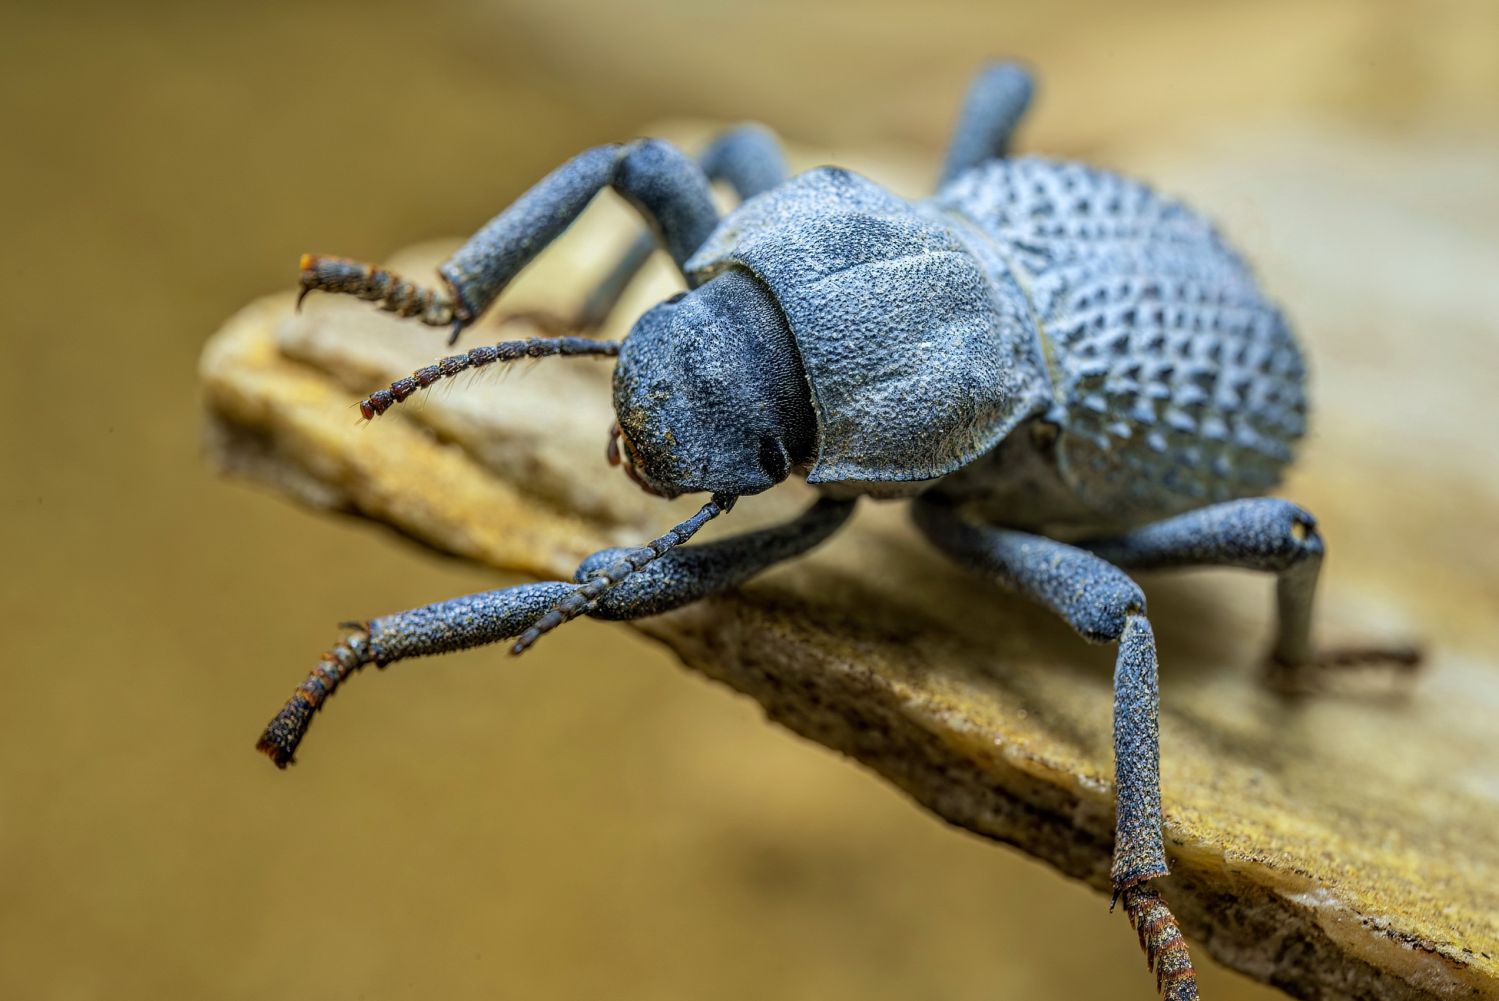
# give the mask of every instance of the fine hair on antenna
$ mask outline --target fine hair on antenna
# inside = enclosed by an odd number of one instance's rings
[[[614,357],[618,355],[622,344],[617,341],[604,341],[581,337],[556,337],[507,341],[493,345],[476,347],[465,353],[448,356],[433,364],[418,370],[361,400],[358,405],[362,418],[370,420],[439,380],[495,363],[555,356],[570,356]]]

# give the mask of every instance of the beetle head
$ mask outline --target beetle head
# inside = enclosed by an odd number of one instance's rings
[[[755,494],[779,483],[812,455],[815,433],[810,391],[792,333],[777,303],[758,279],[739,269],[727,269],[694,290],[655,306],[639,319],[622,345],[614,377],[614,400],[628,471],[646,490],[668,497],[703,491],[733,495]]]

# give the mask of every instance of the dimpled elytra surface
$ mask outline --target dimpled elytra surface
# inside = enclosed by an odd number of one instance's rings
[[[1276,483],[1305,427],[1304,362],[1281,313],[1259,293],[1249,268],[1208,222],[1177,201],[1160,197],[1144,185],[1082,165],[1023,158],[989,163],[956,179],[933,200],[932,207],[967,218],[988,237],[1002,262],[1028,294],[1046,345],[1057,401],[1048,417],[1062,429],[1056,445],[1059,467],[1082,501],[1096,510],[1154,518],[1208,503],[1264,492]]]

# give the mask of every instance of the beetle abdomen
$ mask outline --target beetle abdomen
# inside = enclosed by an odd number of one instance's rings
[[[1141,184],[1082,165],[1024,158],[992,162],[953,181],[931,202],[933,207],[969,220],[983,234],[976,252],[1015,278],[1029,297],[1046,348],[1056,400],[1047,418],[1059,429],[1053,453],[1058,473],[1079,502],[1104,522],[1131,522],[1156,518],[1208,503],[1265,492],[1276,484],[1305,426],[1304,364],[1299,350],[1279,311],[1264,298],[1248,268],[1210,224],[1179,202],[1161,198]]]

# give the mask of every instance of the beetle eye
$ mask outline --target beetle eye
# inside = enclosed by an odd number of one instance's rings
[[[785,479],[790,474],[791,462],[790,457],[782,443],[775,436],[765,435],[760,439],[759,461],[765,472],[777,483]]]

